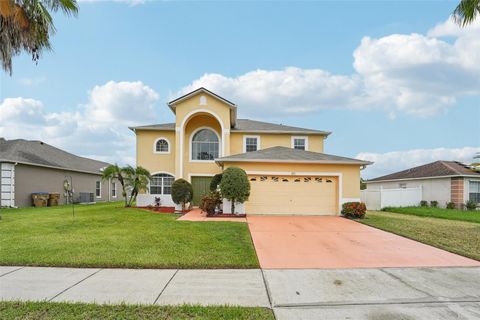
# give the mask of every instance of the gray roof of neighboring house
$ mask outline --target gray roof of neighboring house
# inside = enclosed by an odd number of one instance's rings
[[[311,134],[328,135],[332,132],[289,126],[285,125],[266,122],[258,121],[247,119],[238,119],[235,127],[231,129],[231,132],[270,133],[281,133],[304,134]],[[175,123],[164,123],[162,124],[158,124],[134,127],[130,127],[130,129],[135,130],[154,130],[175,131]]]
[[[62,150],[40,141],[35,141],[19,139],[13,140],[6,140],[0,137],[0,162],[12,162],[67,170],[100,174],[102,169],[110,164],[104,162],[82,157],[72,154]]]
[[[302,150],[285,147],[277,146],[275,147],[267,148],[252,152],[248,152],[224,157],[216,159],[216,162],[220,163],[227,162],[279,162],[296,163],[294,162],[303,163],[318,163],[351,164],[367,165],[373,163],[366,161],[321,153]]]
[[[466,165],[460,162],[454,161],[437,161],[412,168],[383,176],[368,180],[367,182],[372,182],[394,180],[405,180],[412,179],[436,177],[451,176],[478,176],[480,179],[480,173],[473,170]]]

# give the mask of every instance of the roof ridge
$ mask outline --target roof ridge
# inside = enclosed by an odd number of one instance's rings
[[[455,168],[451,166],[448,162],[449,161],[442,160],[439,162],[441,163],[449,169],[453,171],[457,174],[461,174],[461,172],[460,172]],[[459,162],[455,161],[451,161],[449,162],[453,162],[459,164],[460,164]],[[462,164],[461,164],[462,166],[464,165]]]

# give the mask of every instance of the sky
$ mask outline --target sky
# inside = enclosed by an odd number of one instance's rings
[[[191,2],[126,0],[106,1],[82,0],[78,17],[66,17],[60,13],[53,15],[57,31],[51,39],[53,50],[43,54],[37,65],[26,54],[13,58],[13,76],[0,72],[0,135],[8,139],[38,139],[76,154],[120,164],[135,164],[135,137],[128,126],[173,122],[175,118],[165,103],[186,92],[204,86],[238,105],[239,117],[285,124],[333,132],[325,142],[325,153],[370,160],[376,162],[361,173],[364,178],[371,178],[437,160],[455,160],[470,163],[475,153],[480,151],[480,20],[465,29],[457,26],[448,18],[456,5],[456,1],[373,1]]]

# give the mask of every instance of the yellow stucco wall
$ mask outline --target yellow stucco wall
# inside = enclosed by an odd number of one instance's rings
[[[224,168],[235,166],[242,168],[247,172],[261,171],[268,172],[291,172],[289,173],[313,172],[342,173],[342,198],[360,198],[360,165],[344,165],[322,164],[283,163],[257,163],[239,162],[237,163],[225,163]]]
[[[141,166],[149,170],[152,174],[156,172],[166,172],[171,174],[175,173],[175,131],[159,131],[137,130],[136,133],[136,161],[138,166]],[[154,153],[154,142],[161,137],[166,138],[170,143],[170,149],[168,154],[158,153]]]
[[[291,147],[292,136],[299,136],[301,135],[290,134],[271,134],[265,133],[261,134],[257,133],[238,133],[232,132],[231,135],[230,150],[231,154],[238,154],[244,152],[244,136],[256,136],[260,137],[260,148],[263,149],[276,146]],[[318,135],[302,135],[308,137],[308,150],[316,152],[323,152],[324,146],[324,136]]]

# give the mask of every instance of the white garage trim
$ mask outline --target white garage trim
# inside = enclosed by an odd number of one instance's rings
[[[274,171],[246,171],[247,175],[268,175],[291,176],[333,176],[338,178],[338,210],[337,214],[341,214],[342,203],[349,201],[345,201],[342,197],[343,179],[343,174],[339,172],[296,172]]]

